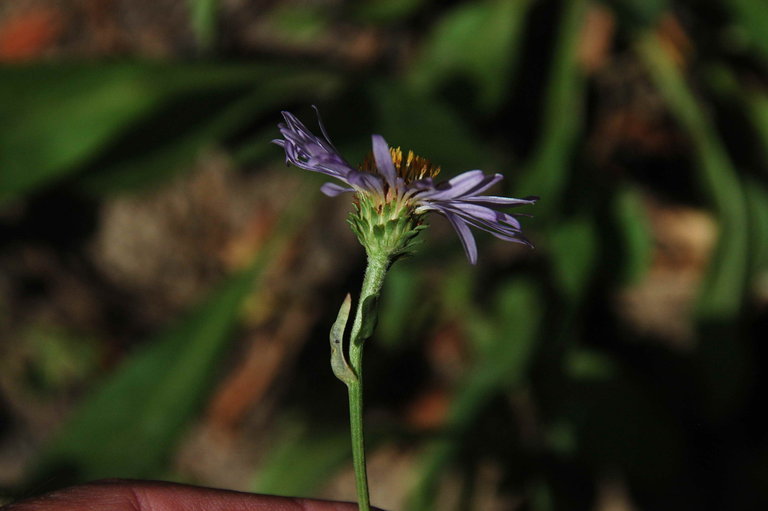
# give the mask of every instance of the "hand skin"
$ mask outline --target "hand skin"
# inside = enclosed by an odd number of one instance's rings
[[[357,504],[296,498],[259,495],[155,481],[120,480],[104,480],[71,487],[1,507],[0,511],[354,511],[358,509]]]

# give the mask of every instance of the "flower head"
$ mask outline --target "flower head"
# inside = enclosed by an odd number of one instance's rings
[[[500,239],[533,246],[522,234],[520,223],[512,214],[504,213],[496,208],[534,204],[538,197],[512,198],[483,194],[504,178],[501,174],[486,174],[480,170],[470,170],[446,181],[436,183],[434,179],[440,171],[439,167],[410,151],[406,154],[399,148],[391,148],[381,135],[372,135],[372,151],[357,169],[345,161],[331,142],[318,116],[318,120],[323,138],[315,136],[290,112],[282,112],[285,122],[278,125],[283,138],[273,141],[285,149],[286,162],[303,169],[328,175],[344,184],[325,183],[320,190],[330,197],[351,191],[357,194],[356,212],[350,217],[350,223],[368,252],[373,249],[387,251],[396,256],[409,251],[419,230],[423,228],[422,215],[433,211],[445,217],[457,232],[470,262],[475,265],[477,258],[477,246],[470,227],[486,231]]]

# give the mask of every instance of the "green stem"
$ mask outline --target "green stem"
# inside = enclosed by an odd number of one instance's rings
[[[362,364],[363,350],[365,341],[375,327],[377,302],[390,261],[388,256],[373,256],[369,255],[365,275],[349,342],[349,363],[356,377],[351,381],[347,382],[349,399],[351,440],[359,510],[364,511],[370,511],[370,504],[365,456],[365,450],[363,428],[363,369]]]
[[[358,377],[357,381],[348,385],[350,417],[350,425],[354,468],[359,510],[364,511],[370,511],[370,500],[368,487],[364,437],[363,428],[363,389],[361,380]]]

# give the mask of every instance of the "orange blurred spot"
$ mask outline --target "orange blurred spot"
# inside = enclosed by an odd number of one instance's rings
[[[685,29],[677,17],[670,13],[662,17],[657,28],[657,32],[660,37],[662,45],[679,67],[685,68],[694,50],[694,46]]]
[[[591,73],[602,67],[608,60],[616,28],[616,23],[614,15],[608,8],[598,5],[592,5],[589,9],[581,33],[577,53],[578,60],[586,72]]]
[[[18,61],[31,59],[39,56],[46,50],[50,48],[62,32],[63,25],[59,11],[52,9],[37,9],[33,11],[21,13],[4,22],[0,27],[0,61]]]
[[[433,388],[424,391],[412,402],[409,405],[405,411],[405,420],[411,427],[423,430],[428,430],[437,429],[444,425],[446,420],[451,401],[451,397],[445,389],[439,388]]]

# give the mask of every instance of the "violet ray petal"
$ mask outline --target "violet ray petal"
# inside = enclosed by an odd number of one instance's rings
[[[372,135],[372,150],[378,171],[385,179],[390,188],[394,188],[396,184],[396,171],[388,145],[385,139],[380,135]]]
[[[448,204],[448,206],[464,214],[493,224],[503,222],[511,225],[520,230],[519,221],[510,215],[506,213],[483,206],[462,202],[464,201],[455,201]]]
[[[506,197],[496,196],[472,196],[461,199],[465,202],[494,204],[498,205],[511,206],[536,204],[536,199],[523,199]]]
[[[468,195],[475,195],[481,193],[498,182],[504,177],[499,174],[491,175],[486,175],[480,170],[472,170],[461,174],[445,182],[439,184],[432,189],[420,194],[420,197],[427,199],[442,200],[449,200],[462,198]]]
[[[521,231],[517,228],[497,222],[489,222],[467,214],[461,210],[446,204],[441,204],[437,205],[432,205],[429,209],[447,217],[450,215],[461,218],[462,221],[468,225],[489,233],[500,239],[507,241],[512,241],[525,243],[531,245],[522,236]]]
[[[472,227],[489,233],[501,239],[507,240],[517,238],[521,233],[521,231],[516,229],[488,223],[475,218],[466,216],[451,212],[451,214],[461,217],[463,221]]]
[[[383,195],[383,184],[380,177],[366,172],[361,172],[353,169],[346,177],[345,181],[356,188],[362,190],[373,191]]]
[[[444,215],[454,228],[458,235],[470,263],[474,265],[477,261],[477,246],[473,235],[468,225],[459,217],[451,213],[443,212]]]
[[[501,174],[497,173],[490,175],[486,176],[487,180],[483,182],[480,186],[472,190],[464,195],[476,195],[481,194],[496,184],[503,180],[504,176]]]
[[[330,146],[335,150],[336,149],[329,136],[322,121],[322,119],[318,108],[314,104],[312,107],[315,111],[319,127],[323,136]]]
[[[464,222],[473,227],[489,233],[498,238],[507,241],[516,241],[521,235],[521,231],[510,227],[498,224],[494,224],[483,221],[476,218],[451,212],[451,213],[461,217]]]
[[[329,176],[344,180],[347,175],[354,170],[336,151],[331,144],[315,136],[294,116],[288,112],[282,112],[287,124],[279,124],[280,131],[285,140],[280,141],[274,141],[284,148],[286,155],[286,161],[302,169],[322,173]]]
[[[334,197],[347,192],[355,192],[355,188],[341,186],[335,183],[328,182],[322,185],[320,189],[322,193],[330,197]]]
[[[488,230],[498,229],[513,232],[521,230],[520,222],[512,215],[483,206],[462,202],[464,201],[437,201],[421,204],[416,210],[417,213],[422,213],[428,211],[434,211],[442,213],[449,213],[461,216],[481,228]]]

